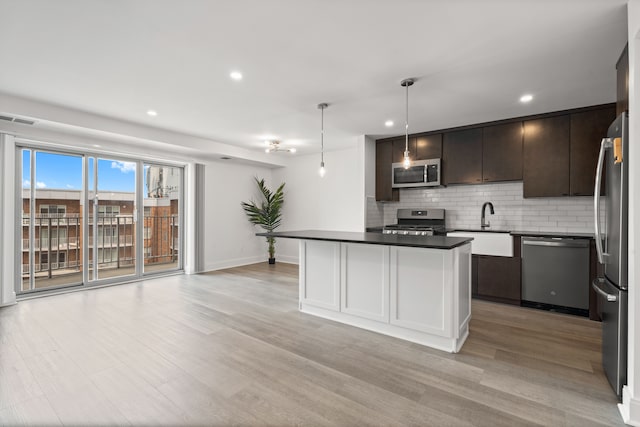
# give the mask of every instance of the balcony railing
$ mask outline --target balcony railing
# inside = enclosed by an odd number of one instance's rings
[[[98,248],[110,248],[132,246],[134,241],[133,235],[129,234],[128,235],[112,236],[98,236]],[[80,240],[76,237],[69,237],[65,238],[51,238],[51,251],[75,250],[80,248]],[[34,241],[34,247],[36,251],[49,251],[49,238],[43,238],[41,239],[37,238]],[[29,251],[29,239],[22,239],[22,251]],[[92,236],[89,237],[89,246],[93,247],[94,240]]]
[[[62,225],[79,226],[82,224],[82,218],[78,213],[65,215],[59,214],[37,214],[34,220],[34,226],[58,226]],[[99,214],[97,221],[97,225],[130,225],[134,223],[133,215],[123,215]],[[25,214],[22,219],[22,225],[26,227],[30,225],[30,218],[28,214]],[[92,226],[95,222],[92,214],[89,214],[88,223]]]
[[[79,239],[76,237],[63,237],[59,238],[54,238],[50,239],[46,238],[38,238],[34,239],[34,249],[39,250],[45,251],[49,250],[49,243],[51,243],[51,251],[70,250],[74,250],[79,248]],[[25,251],[29,250],[29,239],[22,239],[22,250]]]
[[[97,221],[97,225],[114,225],[112,226],[121,225],[130,225],[134,223],[133,215],[125,215],[127,216],[121,215],[116,216],[104,215],[99,215]],[[95,223],[94,219],[91,214],[88,221],[89,225],[93,225]]]
[[[178,237],[174,237],[172,243],[171,241],[170,249],[173,250],[177,251],[179,248],[179,239]]]
[[[70,262],[65,262],[51,263],[51,270],[72,269],[75,271],[81,267],[81,263],[77,261],[68,261]],[[37,273],[49,270],[49,263],[34,263],[34,272]],[[29,274],[29,264],[22,264],[22,274]]]
[[[129,246],[133,245],[133,236],[129,234],[130,235],[110,236],[98,236],[97,242],[99,248],[125,246]],[[94,246],[94,240],[93,236],[89,236],[89,246],[92,247]]]
[[[74,217],[50,217],[46,218],[36,217],[34,220],[34,225],[37,226],[75,226],[80,226],[82,221],[77,215]],[[26,227],[30,225],[30,219],[27,215],[22,218],[22,225]]]
[[[50,227],[47,234],[70,234],[74,236],[54,237],[41,237],[33,239],[34,253],[47,254],[49,259],[57,259],[56,251],[61,254],[66,253],[66,258],[76,258],[80,252],[84,242],[81,238],[83,219],[80,214],[36,214],[32,224],[40,228],[35,233],[42,234]],[[144,254],[143,261],[145,265],[159,264],[177,261],[180,242],[179,235],[179,215],[171,214],[169,215],[144,215],[144,221],[141,225],[148,234],[144,241],[144,247],[150,251]],[[88,236],[89,248],[93,249],[95,243],[101,248],[134,248],[135,242],[134,215],[100,214],[95,225],[91,213],[88,219],[90,226]],[[64,274],[76,272],[82,269],[82,261],[34,264],[34,273]],[[119,259],[107,258],[98,260],[98,268],[108,268],[129,267],[136,263],[132,257],[133,249],[124,249],[113,253],[121,255]],[[30,239],[23,238],[21,243],[23,251],[30,251]],[[31,221],[27,213],[23,219],[23,226],[28,227]],[[29,275],[29,264],[22,264],[23,275]],[[99,236],[94,243],[93,234],[97,223]],[[91,268],[93,251],[89,250],[89,268]],[[42,256],[36,255],[33,259],[40,261]],[[71,251],[77,252],[74,257]]]

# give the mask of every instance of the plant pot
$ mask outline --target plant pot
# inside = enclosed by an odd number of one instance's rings
[[[268,260],[268,264],[272,265],[275,264],[276,260],[274,256],[273,258],[269,258]]]

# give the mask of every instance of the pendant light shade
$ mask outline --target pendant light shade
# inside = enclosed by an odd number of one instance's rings
[[[317,108],[321,110],[321,160],[319,172],[320,177],[324,177],[326,172],[325,168],[324,159],[324,128],[323,123],[324,113],[324,109],[328,107],[328,103],[321,103],[317,105]]]
[[[409,112],[409,86],[414,85],[414,79],[409,78],[401,81],[401,86],[406,87],[406,109],[405,132],[405,148],[403,161],[403,165],[405,169],[409,168],[411,164],[409,148],[408,144]]]

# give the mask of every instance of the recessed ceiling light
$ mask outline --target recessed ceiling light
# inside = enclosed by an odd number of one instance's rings
[[[98,144],[93,144],[93,147],[98,148],[100,148],[102,146]]]
[[[520,97],[520,102],[524,103],[528,103],[528,102],[532,101],[533,97],[534,96],[530,94],[526,94]]]
[[[388,120],[385,122],[385,126],[387,127],[391,127],[395,124],[394,123],[392,120]]]
[[[153,110],[148,110],[147,113],[147,115],[154,117],[158,115],[157,111]]]
[[[242,80],[243,77],[241,73],[237,71],[234,71],[230,73],[230,76],[232,79],[237,81]]]
[[[292,148],[288,150],[292,153],[294,153],[298,150],[296,148]]]

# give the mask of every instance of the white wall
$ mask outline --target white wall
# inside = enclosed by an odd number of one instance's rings
[[[629,173],[629,300],[628,343],[628,378],[627,385],[623,390],[623,403],[621,407],[621,412],[626,423],[640,427],[640,323],[640,289],[638,289],[640,273],[640,226],[637,222],[640,216],[640,150],[640,117],[638,113],[640,106],[640,39],[640,0],[630,0],[628,4],[628,32],[630,72],[629,77],[629,113],[630,117]]]
[[[285,201],[282,226],[278,231],[311,229],[345,231],[364,231],[365,217],[365,136],[357,137],[356,147],[337,151],[324,152],[326,174],[324,178],[319,177],[320,155],[297,156],[289,162],[285,168],[273,170],[273,181],[274,187],[282,182],[286,183]],[[289,262],[298,262],[298,242],[294,240],[278,239],[276,245],[276,258]],[[351,141],[350,146],[355,145]]]
[[[260,200],[254,177],[263,178],[272,188],[272,169],[229,162],[220,161],[205,163],[205,215],[204,245],[205,249],[204,266],[205,270],[212,270],[265,261],[268,257],[265,238],[254,236],[261,229],[249,223],[241,206],[241,201]]]

